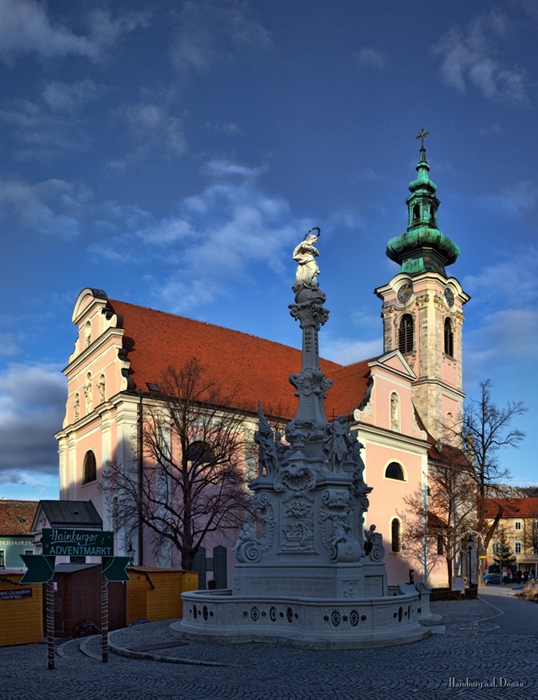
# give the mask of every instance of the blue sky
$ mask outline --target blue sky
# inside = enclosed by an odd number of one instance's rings
[[[66,391],[62,370],[76,338],[70,317],[77,294],[86,286],[104,289],[110,297],[173,312],[299,346],[300,330],[288,314],[294,271],[291,250],[311,226],[320,226],[320,280],[331,316],[320,337],[321,354],[344,364],[381,353],[380,302],[372,292],[398,270],[384,254],[388,239],[405,231],[407,185],[414,177],[419,144],[414,137],[423,126],[431,132],[426,142],[432,180],[438,185],[440,229],[461,247],[461,257],[449,269],[470,295],[464,327],[464,387],[469,397],[478,396],[478,382],[491,378],[495,402],[524,401],[530,410],[517,424],[528,433],[520,448],[501,455],[518,485],[538,483],[537,130],[538,4],[521,0],[416,2],[301,0],[234,2],[1,0],[1,128],[2,437],[1,494],[4,498],[57,498],[57,453],[53,434],[61,427]]]

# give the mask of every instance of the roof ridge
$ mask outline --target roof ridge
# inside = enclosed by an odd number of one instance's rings
[[[115,303],[120,304],[124,304],[134,308],[142,309],[157,314],[161,314],[175,318],[202,325],[214,327],[225,331],[259,340],[292,350],[297,352],[301,352],[301,348],[288,345],[284,343],[259,336],[247,332],[229,328],[225,326],[206,321],[202,321],[170,312],[160,310],[120,300],[107,299],[112,306]],[[339,369],[346,366],[329,359],[321,357],[320,359],[335,366],[331,371]]]

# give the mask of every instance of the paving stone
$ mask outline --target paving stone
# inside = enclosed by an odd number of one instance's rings
[[[47,671],[47,644],[34,644],[0,649],[0,662],[3,670],[0,691],[1,700],[157,700],[165,699],[228,700],[377,700],[413,697],[440,700],[463,698],[505,700],[509,697],[538,698],[538,637],[527,636],[523,645],[518,635],[491,633],[498,612],[481,600],[432,603],[432,611],[442,616],[446,631],[411,644],[384,648],[335,651],[303,650],[279,644],[208,644],[192,643],[146,652],[143,659],[110,653],[107,665],[101,662],[101,636],[66,643],[57,649],[56,670]],[[169,621],[128,628],[111,634],[111,643],[129,653],[128,647],[162,645],[179,641],[170,634]],[[522,683],[521,687],[499,687],[503,683]],[[495,682],[497,687],[484,687]]]

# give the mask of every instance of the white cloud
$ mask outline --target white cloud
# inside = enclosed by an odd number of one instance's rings
[[[481,137],[485,137],[501,133],[501,125],[497,122],[488,127],[484,127],[480,128],[478,133]]]
[[[0,117],[6,126],[12,131],[13,141],[13,153],[16,158],[23,161],[35,159],[48,161],[56,158],[68,151],[76,151],[85,149],[90,141],[86,128],[86,123],[78,114],[86,104],[101,97],[106,91],[105,86],[87,79],[71,83],[56,81],[44,81],[40,98],[37,102],[19,99],[6,101],[0,113]]]
[[[2,376],[2,387],[0,399],[0,421],[2,437],[0,449],[3,480],[21,479],[21,470],[34,474],[40,472],[48,474],[57,473],[58,467],[57,444],[53,436],[61,428],[65,409],[66,393],[66,381],[58,368],[45,365],[33,365],[13,364]]]
[[[538,253],[536,249],[530,248],[523,253],[513,254],[509,257],[485,268],[476,275],[468,275],[462,280],[463,288],[471,295],[496,304],[502,303],[504,307],[515,308],[520,308],[537,302],[538,296],[538,278],[536,274],[538,267]]]
[[[24,337],[22,333],[14,334],[9,332],[1,333],[0,340],[0,355],[3,357],[13,357],[21,353],[20,342]]]
[[[249,55],[267,50],[272,44],[270,34],[252,14],[248,4],[236,2],[229,4],[214,2],[195,3],[187,2],[183,6],[178,18],[180,28],[170,55],[173,66],[182,74],[208,72],[212,66],[219,62],[232,60],[238,51],[248,52]]]
[[[240,129],[235,123],[231,122],[206,122],[206,129],[214,131],[218,133],[223,133],[229,135],[237,135],[241,133]]]
[[[121,159],[114,160],[109,162],[109,167],[116,170],[122,170],[135,163],[159,152],[165,157],[178,157],[184,154],[186,146],[183,121],[172,114],[165,100],[161,104],[144,100],[135,104],[127,106],[122,109],[122,114],[127,123],[130,132],[137,144],[135,150]]]
[[[513,373],[524,371],[525,366],[529,365],[529,371],[534,374],[538,357],[538,309],[530,308],[506,309],[484,316],[480,328],[465,333],[465,373],[467,381],[498,373],[502,367],[503,376],[509,377]]]
[[[89,36],[75,34],[69,27],[59,21],[52,20],[46,3],[29,0],[2,0],[2,19],[1,48],[3,60],[11,66],[18,57],[29,54],[45,59],[61,56],[80,56],[94,62],[101,60],[106,56],[106,49],[112,46],[124,35],[132,31],[137,27],[147,25],[147,13],[131,12],[113,19],[108,11],[99,9],[92,11],[87,18]]]
[[[229,177],[237,177],[243,180],[254,180],[267,169],[264,167],[252,168],[248,166],[242,165],[225,160],[212,160],[203,166],[202,173],[208,177],[217,179],[221,179]]]
[[[487,15],[482,15],[473,20],[465,32],[458,27],[451,28],[432,49],[432,54],[442,58],[441,71],[442,78],[445,83],[459,92],[464,93],[469,85],[473,85],[480,90],[485,98],[494,98],[515,104],[521,104],[527,101],[524,77],[520,72],[504,66],[498,55],[502,45],[502,40],[509,32],[511,28],[506,16],[496,11],[492,11]]]
[[[42,99],[53,112],[72,112],[79,109],[89,102],[100,97],[105,91],[105,87],[96,83],[89,79],[72,83],[68,83],[57,81],[48,81],[43,84],[42,95]]]
[[[292,220],[288,203],[281,198],[267,195],[254,187],[251,181],[255,177],[257,169],[244,166],[233,167],[232,163],[228,162],[212,171],[222,173],[224,181],[213,183],[198,195],[186,198],[177,206],[177,213],[155,222],[141,216],[126,218],[123,231],[92,246],[91,250],[96,255],[120,262],[137,260],[147,267],[150,260],[159,265],[164,271],[153,284],[153,295],[170,310],[181,313],[210,302],[225,293],[230,281],[245,281],[251,274],[263,274],[264,267],[278,274],[283,271],[284,250],[295,239],[300,238],[310,226],[305,222]],[[121,209],[117,209],[114,225],[121,228]],[[234,175],[234,182],[226,182],[229,173]],[[236,182],[242,175],[244,182]]]
[[[374,49],[365,47],[355,54],[355,57],[358,64],[371,66],[377,68],[384,68],[386,64],[386,60],[382,53]]]
[[[538,200],[538,188],[535,183],[528,181],[524,181],[517,183],[508,185],[500,193],[482,195],[476,198],[479,206],[496,216],[500,215],[510,218],[520,218],[524,212],[534,208]]]
[[[1,110],[0,117],[4,123],[12,128],[14,135],[14,157],[21,161],[26,161],[35,159],[49,161],[68,151],[76,151],[85,149],[90,142],[79,119],[71,114],[52,113],[37,104],[27,100],[13,100],[5,103],[5,108]]]
[[[92,197],[90,190],[83,186],[77,186],[60,179],[52,179],[35,185],[31,185],[15,180],[7,180],[2,183],[0,195],[4,215],[11,214],[15,216],[22,226],[26,229],[66,239],[71,239],[79,235],[81,231],[81,220]]]
[[[531,308],[524,309],[505,309],[485,316],[481,327],[467,334],[468,353],[476,358],[481,362],[504,358],[507,366],[511,358],[538,357],[538,310]]]
[[[344,365],[355,363],[370,358],[379,356],[383,351],[381,339],[365,341],[352,340],[348,338],[332,338],[326,333],[320,343],[320,353],[322,357]]]

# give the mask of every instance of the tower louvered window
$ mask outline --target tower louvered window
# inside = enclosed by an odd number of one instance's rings
[[[454,337],[451,320],[446,317],[444,325],[444,353],[452,357],[454,356]]]
[[[401,320],[399,328],[399,345],[398,345],[400,352],[404,353],[413,352],[413,317],[409,314],[405,314]]]

